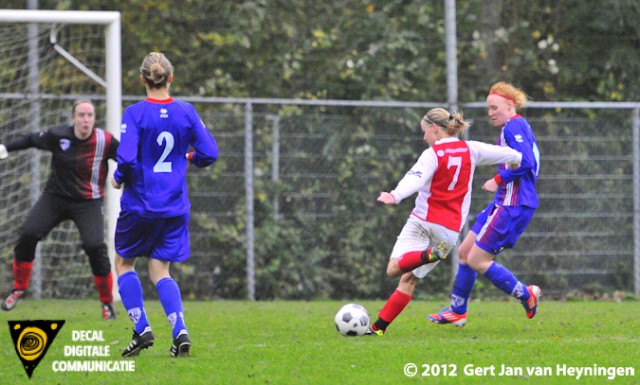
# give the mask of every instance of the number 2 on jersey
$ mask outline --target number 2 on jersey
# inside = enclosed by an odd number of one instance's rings
[[[172,163],[165,161],[171,152],[174,146],[174,139],[173,135],[169,132],[163,130],[158,136],[156,140],[159,146],[164,146],[164,150],[162,154],[154,166],[153,171],[157,173],[172,172]]]

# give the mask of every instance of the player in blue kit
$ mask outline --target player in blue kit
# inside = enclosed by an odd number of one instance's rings
[[[451,323],[458,327],[465,326],[467,319],[467,306],[478,273],[482,274],[498,288],[521,301],[528,318],[533,318],[537,311],[538,299],[541,294],[540,288],[534,285],[527,286],[521,282],[505,267],[493,260],[504,248],[512,248],[529,223],[538,205],[538,199],[535,186],[540,166],[540,156],[534,133],[526,119],[516,112],[528,101],[525,93],[512,85],[504,82],[499,82],[492,86],[486,100],[489,118],[494,126],[502,128],[497,144],[510,147],[523,154],[520,167],[512,171],[504,164],[499,165],[497,175],[485,182],[483,189],[495,193],[494,200],[476,217],[476,221],[459,247],[459,267],[452,294],[450,307],[427,317],[430,321],[440,324]]]
[[[170,98],[169,89],[174,78],[173,67],[170,62],[162,53],[152,52],[145,57],[140,69],[140,78],[146,89],[147,99],[128,107],[123,114],[121,129],[121,144],[117,153],[118,166],[111,184],[116,188],[124,188],[115,236],[116,256],[115,264],[122,303],[134,325],[132,341],[121,356],[137,356],[140,351],[154,345],[154,337],[145,312],[141,282],[135,270],[136,257],[147,257],[150,279],[155,286],[161,303],[173,330],[173,343],[169,353],[174,357],[188,357],[191,344],[184,318],[180,288],[170,275],[169,268],[171,262],[184,262],[189,258],[190,250],[188,227],[190,208],[187,189],[186,174],[189,162],[198,167],[205,167],[215,162],[218,156],[218,145],[190,103]],[[194,152],[189,152],[190,145],[194,148]]]

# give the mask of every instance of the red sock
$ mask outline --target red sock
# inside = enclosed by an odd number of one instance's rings
[[[393,322],[393,321],[403,310],[407,306],[411,299],[410,295],[403,293],[397,289],[396,289],[392,295],[389,298],[382,309],[379,314],[379,318],[389,323]]]
[[[29,287],[31,272],[32,272],[33,262],[29,262],[17,261],[14,259],[13,265],[14,281],[14,290],[25,290]]]
[[[414,269],[427,263],[425,259],[427,255],[429,255],[432,249],[427,249],[426,251],[422,250],[418,251],[414,251],[408,252],[402,255],[398,259],[398,266],[402,271],[407,272],[414,270]]]
[[[110,271],[107,276],[94,276],[94,282],[99,294],[100,302],[113,302],[112,292],[113,286],[113,281],[112,274]]]

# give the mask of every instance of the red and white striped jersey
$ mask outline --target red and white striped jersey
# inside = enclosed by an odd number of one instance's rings
[[[465,224],[469,209],[471,196],[473,177],[476,165],[492,165],[502,163],[517,163],[521,161],[522,154],[512,148],[493,145],[475,141],[466,141],[451,137],[436,141],[433,146],[423,152],[413,167],[409,170],[391,193],[394,197],[397,204],[417,192],[418,194],[412,214],[422,220],[438,224],[455,231],[460,232]]]
[[[104,195],[104,188],[108,172],[108,159],[116,160],[116,154],[119,143],[110,133],[99,128],[94,128],[93,132],[89,138],[82,140],[77,138],[74,134],[74,129],[72,125],[64,124],[42,132],[31,133],[19,136],[5,145],[9,151],[20,150],[34,147],[52,152],[51,165],[51,172],[44,191],[75,201],[102,199]]]

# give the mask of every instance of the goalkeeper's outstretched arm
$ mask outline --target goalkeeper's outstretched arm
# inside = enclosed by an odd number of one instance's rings
[[[30,148],[35,147],[39,149],[48,149],[48,139],[49,137],[48,132],[35,132],[37,133],[32,133],[21,135],[12,140],[5,144],[0,144],[0,160],[8,158],[8,153],[17,150],[21,150]]]

